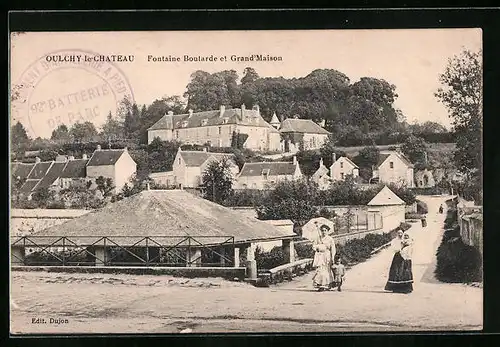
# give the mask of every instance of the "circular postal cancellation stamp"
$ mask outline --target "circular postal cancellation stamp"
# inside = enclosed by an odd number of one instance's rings
[[[135,103],[132,89],[125,75],[118,65],[132,61],[134,56],[110,55],[103,55],[83,50],[72,49],[51,52],[37,59],[25,69],[19,79],[13,81],[11,88],[11,122],[21,121],[34,136],[50,137],[51,132],[62,124],[70,126],[76,123],[82,123],[89,121],[98,126],[103,124],[109,112],[116,115],[122,101],[127,98],[131,103]]]

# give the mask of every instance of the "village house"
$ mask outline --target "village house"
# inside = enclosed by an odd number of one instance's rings
[[[238,176],[234,186],[235,189],[257,189],[261,190],[266,189],[272,189],[272,186],[277,183],[288,180],[290,181],[302,178],[303,176],[296,158],[294,155],[292,162],[256,162],[252,163],[248,162],[244,164],[239,175]]]
[[[311,177],[311,180],[317,184],[319,189],[321,190],[325,190],[329,188],[331,184],[331,179],[329,175],[329,169],[324,165],[323,158],[320,159],[319,167],[316,171]]]
[[[336,159],[336,155],[337,154],[333,153],[333,163],[330,167],[330,178],[334,181],[344,180],[349,174],[354,178],[359,177],[359,167],[353,162],[349,158],[342,156]]]
[[[202,151],[184,151],[179,147],[178,151],[174,160],[172,174],[174,181],[174,185],[180,188],[198,188],[202,183],[202,177],[203,173],[211,162],[215,161],[228,160],[232,177],[235,178],[239,172],[239,168],[236,163],[234,154],[226,153],[218,153],[208,152],[206,148]]]
[[[400,185],[404,185],[410,188],[414,188],[414,166],[403,154],[397,151],[385,151],[380,153],[380,157],[378,163],[373,169],[373,175],[371,180],[372,182],[377,180],[383,183],[394,183]]]
[[[436,183],[434,176],[432,171],[426,168],[421,170],[417,170],[414,175],[415,175],[415,187],[420,188],[430,188],[435,187]]]
[[[272,126],[264,120],[257,105],[250,109],[246,109],[244,104],[239,108],[227,109],[221,105],[219,110],[215,110],[199,112],[194,112],[191,110],[186,114],[175,115],[170,111],[166,114],[156,123],[148,129],[148,144],[158,137],[162,141],[170,141],[174,140],[187,144],[209,145],[219,147],[231,147],[233,143],[233,134],[247,135],[242,146],[251,150],[266,151],[279,151],[281,148],[281,140],[280,133]]]
[[[382,217],[383,229],[387,231],[392,230],[397,227],[403,222],[405,221],[405,202],[386,186],[384,186],[382,190],[367,204],[368,208],[368,215],[367,219],[368,223],[368,231],[375,227],[371,226],[376,222],[378,214]]]
[[[96,150],[91,157],[86,166],[86,176],[93,181],[101,176],[105,178],[111,178],[115,187],[114,192],[116,193],[122,189],[130,180],[136,172],[137,165],[129,153],[126,147],[123,149],[110,149],[102,150],[99,144]]]
[[[283,139],[283,150],[286,152],[296,152],[301,149],[306,150],[320,149],[328,139],[330,133],[312,120],[308,119],[289,118],[281,122],[279,129]]]
[[[57,156],[55,161],[42,162],[37,156],[34,163],[20,163],[16,162],[12,163],[11,172],[13,178],[18,182],[24,182],[19,189],[20,193],[30,199],[32,195],[36,190],[44,188],[56,191],[77,186],[83,187],[87,186],[91,186],[95,187],[95,179],[101,176],[105,178],[111,178],[115,187],[114,191],[116,192],[122,189],[123,187],[136,172],[136,164],[131,157],[126,148],[119,150],[102,150],[99,146],[90,159],[84,153],[81,159],[75,159],[74,156]]]

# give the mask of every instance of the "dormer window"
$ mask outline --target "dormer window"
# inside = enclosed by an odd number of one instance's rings
[[[263,175],[266,180],[268,179],[268,177],[270,170],[268,169],[263,169],[262,172],[262,177]]]
[[[203,119],[202,122],[202,126],[206,126],[208,124],[208,120],[207,119]]]
[[[227,124],[228,122],[228,118],[223,118],[223,124]]]
[[[187,127],[188,123],[187,121],[183,121],[182,123],[182,127],[184,128]]]

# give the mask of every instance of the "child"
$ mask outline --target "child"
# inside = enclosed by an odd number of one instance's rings
[[[332,288],[336,287],[339,292],[341,291],[341,287],[343,283],[345,275],[345,268],[341,261],[340,257],[335,258],[335,262],[332,267],[334,277],[334,281],[332,284]]]

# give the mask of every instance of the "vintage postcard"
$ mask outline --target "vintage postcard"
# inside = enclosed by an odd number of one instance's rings
[[[209,333],[481,331],[483,327],[482,242],[482,30],[462,29],[232,31],[11,32],[10,39],[10,330],[11,334]]]

